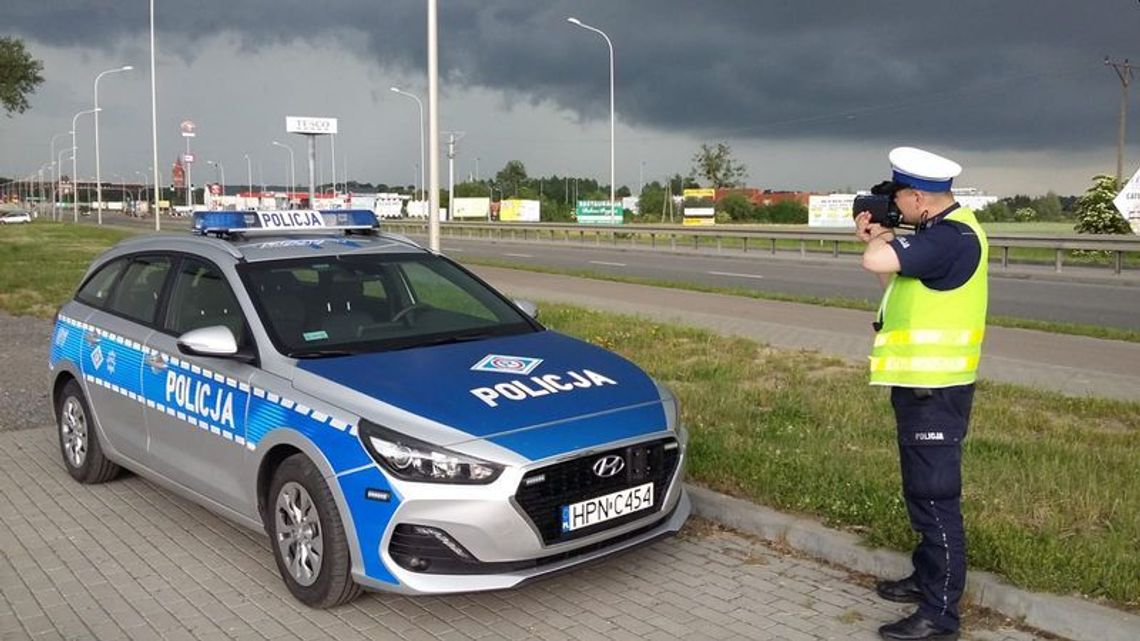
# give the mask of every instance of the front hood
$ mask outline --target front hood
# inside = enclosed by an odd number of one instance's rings
[[[297,368],[429,420],[451,427],[473,438],[488,439],[533,459],[667,429],[660,393],[652,379],[637,366],[612,352],[550,330],[526,334],[472,342],[331,358],[299,361]],[[319,389],[305,389],[313,395],[322,395]],[[308,387],[301,377],[293,384]]]

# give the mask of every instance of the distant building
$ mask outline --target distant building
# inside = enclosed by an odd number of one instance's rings
[[[718,201],[731,194],[741,194],[748,198],[754,205],[761,206],[773,205],[781,202],[790,201],[796,202],[806,207],[812,194],[808,192],[794,191],[787,191],[753,188],[722,188],[716,190],[715,200]]]

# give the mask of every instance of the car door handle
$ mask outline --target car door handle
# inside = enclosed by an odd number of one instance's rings
[[[155,373],[165,370],[168,366],[165,360],[157,353],[152,353],[145,357],[145,364]]]

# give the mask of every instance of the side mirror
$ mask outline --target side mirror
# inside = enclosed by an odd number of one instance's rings
[[[538,318],[539,312],[537,304],[531,301],[525,300],[515,300],[513,301],[520,310],[533,319],[537,320]]]
[[[233,334],[227,326],[217,325],[191,330],[178,337],[177,344],[180,351],[185,354],[192,355],[219,357],[235,356],[238,352],[238,347]]]

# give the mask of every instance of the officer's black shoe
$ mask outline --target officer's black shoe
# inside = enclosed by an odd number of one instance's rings
[[[897,622],[879,627],[880,638],[891,641],[956,641],[959,637],[958,631],[940,627],[930,620],[916,613]]]
[[[908,577],[904,579],[895,581],[881,581],[876,584],[876,593],[882,598],[891,601],[901,603],[920,603],[922,596],[921,591],[913,577]]]

